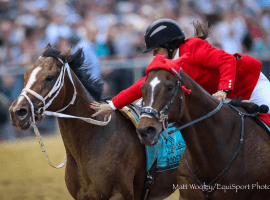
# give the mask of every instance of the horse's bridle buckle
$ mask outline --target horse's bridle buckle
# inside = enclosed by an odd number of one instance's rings
[[[36,113],[41,116],[42,116],[44,111],[44,107],[40,107]]]
[[[159,122],[165,123],[166,127],[168,126],[168,114],[167,116],[164,112],[160,112],[160,117]]]

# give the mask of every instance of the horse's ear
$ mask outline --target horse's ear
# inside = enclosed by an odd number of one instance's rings
[[[51,47],[50,43],[48,43],[46,47],[42,50],[42,54],[44,52]]]
[[[69,55],[71,50],[71,46],[70,48],[62,52],[63,53],[59,54],[65,58],[67,58]]]

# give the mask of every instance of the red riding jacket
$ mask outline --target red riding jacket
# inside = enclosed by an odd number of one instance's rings
[[[211,94],[215,93],[219,89],[230,90],[226,98],[242,97],[242,100],[248,100],[250,97],[253,90],[256,85],[259,78],[262,63],[259,61],[247,55],[244,55],[237,53],[233,55],[212,46],[207,42],[198,38],[188,38],[184,44],[180,45],[179,52],[179,58],[184,54],[187,54],[184,64],[180,66],[183,70],[187,74],[207,91]],[[111,100],[115,107],[120,109],[125,106],[140,98],[142,95],[140,88],[147,78],[145,76],[127,89],[121,92]],[[240,56],[240,59],[235,59]]]

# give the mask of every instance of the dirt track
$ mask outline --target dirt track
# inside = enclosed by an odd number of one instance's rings
[[[12,143],[2,143],[0,146],[0,200],[74,200],[69,194],[66,188],[64,180],[64,167],[61,169],[55,169],[49,166],[43,156],[38,143],[35,139],[27,139]],[[44,137],[44,143],[52,163],[56,165],[60,164],[63,160],[65,152],[62,140],[59,136],[48,138]],[[165,200],[177,200],[179,194],[175,193]]]

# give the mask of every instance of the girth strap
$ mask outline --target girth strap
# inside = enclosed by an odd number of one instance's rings
[[[156,158],[153,164],[150,169],[147,173],[147,176],[145,182],[144,188],[142,193],[141,200],[148,200],[151,188],[153,187],[154,183],[154,178],[156,173],[157,165],[157,158]]]

